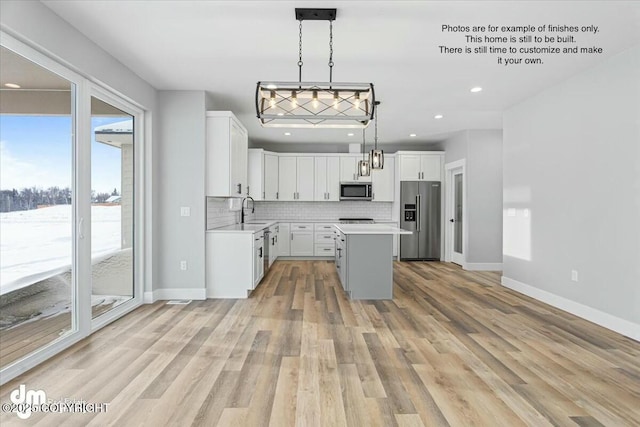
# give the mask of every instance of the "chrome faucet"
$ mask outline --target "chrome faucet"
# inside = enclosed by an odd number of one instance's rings
[[[245,218],[245,202],[248,198],[251,202],[251,213],[255,213],[255,202],[253,198],[249,196],[243,198],[241,208],[241,224],[244,224]],[[248,207],[248,201],[247,203],[247,209]]]

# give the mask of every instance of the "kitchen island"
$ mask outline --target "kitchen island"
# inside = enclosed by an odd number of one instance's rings
[[[380,224],[334,224],[337,231],[335,256],[336,268],[343,288],[352,299],[393,299],[393,235],[413,233],[393,226]]]

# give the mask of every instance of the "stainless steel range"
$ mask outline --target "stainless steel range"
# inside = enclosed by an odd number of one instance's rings
[[[339,218],[339,222],[342,224],[371,224],[375,223],[373,219],[371,218]]]

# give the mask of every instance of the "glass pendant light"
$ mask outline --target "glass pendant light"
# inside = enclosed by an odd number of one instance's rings
[[[365,160],[365,152],[366,154],[365,145],[365,129],[363,129],[362,135],[363,133],[362,154],[363,158],[358,163],[358,176],[370,176],[370,165],[368,160]]]
[[[383,169],[384,163],[384,157],[383,150],[379,150],[377,146],[378,142],[378,107],[380,103],[379,101],[375,101],[375,126],[374,147],[371,151],[369,156],[370,166],[371,169]]]

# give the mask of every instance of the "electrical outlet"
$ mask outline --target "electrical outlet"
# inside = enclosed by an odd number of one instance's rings
[[[578,271],[576,270],[571,270],[571,280],[575,282],[578,282]]]
[[[181,261],[180,262],[180,268],[182,271],[186,271],[187,269],[187,261],[183,261],[185,260]]]
[[[190,207],[182,207],[180,208],[181,216],[184,217],[189,217],[190,215]]]

